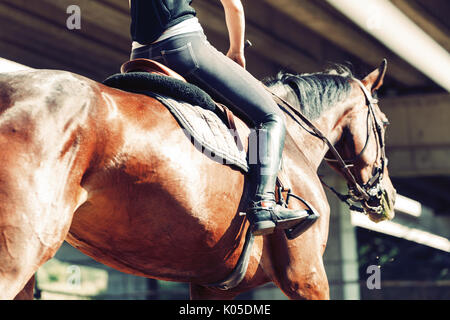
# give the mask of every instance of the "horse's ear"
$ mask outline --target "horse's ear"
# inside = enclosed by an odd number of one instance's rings
[[[379,68],[378,68],[365,77],[362,81],[362,82],[366,87],[369,91],[370,90],[372,93],[377,90],[382,86],[384,78],[386,73],[387,67],[387,61],[388,60],[384,59],[383,60]]]

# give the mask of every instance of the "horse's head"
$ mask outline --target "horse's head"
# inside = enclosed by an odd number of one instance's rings
[[[385,154],[385,130],[389,123],[387,117],[383,114],[378,105],[378,100],[373,98],[373,94],[381,87],[386,71],[387,63],[385,59],[380,67],[371,73],[361,81],[355,80],[358,85],[352,94],[358,102],[345,117],[342,137],[335,146],[349,168],[349,172],[343,172],[349,182],[351,200],[361,203],[364,210],[371,220],[377,222],[393,218],[396,193],[388,174],[387,165],[388,161]],[[347,171],[335,160],[328,159],[330,165],[334,167],[339,171]]]

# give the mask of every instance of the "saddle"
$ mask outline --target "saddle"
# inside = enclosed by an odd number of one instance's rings
[[[155,61],[148,59],[144,59],[140,58],[126,62],[122,65],[120,69],[121,73],[140,72],[146,72],[171,77],[179,80],[185,82],[187,82],[183,77],[174,71],[167,67]]]
[[[157,100],[169,110],[196,148],[214,161],[237,168],[246,173],[249,169],[247,154],[239,134],[244,132],[238,132],[233,113],[227,107],[213,100],[210,95],[197,86],[188,82],[179,74],[158,62],[147,59],[136,59],[124,63],[120,69],[121,73],[110,76],[102,83],[108,86],[125,91],[149,96]],[[245,129],[241,125],[240,130]]]
[[[134,72],[146,72],[159,75],[166,76],[179,80],[186,83],[187,81],[180,75],[176,72],[160,63],[153,60],[140,58],[126,62],[121,66],[120,70],[122,74]],[[235,124],[233,112],[224,105],[217,102],[214,102],[216,106],[220,109],[227,121],[228,128],[234,130],[236,133],[236,137],[235,141],[239,149],[242,149],[242,144]]]

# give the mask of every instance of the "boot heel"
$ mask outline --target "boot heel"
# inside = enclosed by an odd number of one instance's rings
[[[276,226],[274,222],[272,221],[258,221],[260,222],[255,222],[251,228],[252,228],[252,234],[256,236],[261,236],[270,234],[274,232]]]

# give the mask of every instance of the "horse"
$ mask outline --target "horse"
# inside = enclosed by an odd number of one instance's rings
[[[300,236],[290,241],[281,229],[267,236],[255,237],[246,273],[239,285],[229,290],[222,290],[208,285],[224,278],[233,270],[244,245],[248,221],[238,213],[246,210],[248,199],[248,177],[240,170],[214,161],[195,148],[168,110],[157,100],[151,97],[115,89],[73,73],[55,70],[34,70],[0,74],[0,299],[33,298],[34,276],[39,267],[54,255],[64,240],[95,260],[125,273],[163,280],[190,283],[190,299],[232,299],[241,293],[271,281],[290,299],[329,299],[329,287],[322,257],[327,244],[330,210],[317,170],[325,156],[331,157],[329,145],[301,126],[302,122],[293,111],[285,110],[287,131],[283,160],[282,173],[289,178],[291,191],[307,201],[320,213],[320,218]],[[339,166],[339,162],[327,158],[329,164],[346,177],[350,172],[361,186],[368,185],[374,173],[378,171],[377,187],[382,197],[360,200],[369,218],[375,221],[393,218],[395,190],[389,178],[387,164],[380,169],[383,160],[380,143],[388,121],[376,102],[366,99],[382,85],[385,72],[385,63],[360,81],[347,74],[324,72],[306,75],[283,75],[267,83],[271,91],[306,116],[337,150],[345,161],[353,159],[351,165]],[[246,122],[236,118],[236,126],[246,148],[250,129]],[[289,207],[300,208],[303,204],[291,201]]]

